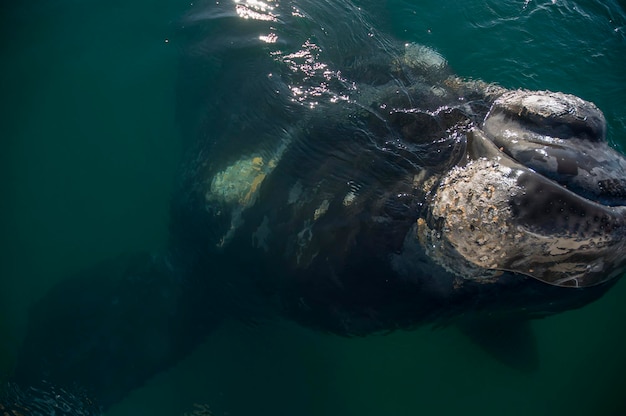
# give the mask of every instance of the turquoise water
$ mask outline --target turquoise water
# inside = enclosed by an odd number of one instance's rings
[[[0,377],[8,377],[25,327],[29,305],[67,275],[114,254],[163,248],[167,236],[168,202],[181,151],[180,131],[175,121],[179,50],[179,19],[192,7],[185,1],[106,2],[63,0],[4,5],[1,16],[3,64],[1,71],[3,137],[2,168],[2,251],[0,293]],[[171,370],[162,373],[111,410],[108,415],[152,414],[177,415],[194,411],[194,403],[208,404],[215,415],[413,415],[417,414],[546,415],[626,414],[626,383],[625,284],[621,282],[603,298],[590,306],[533,323],[542,361],[539,371],[520,374],[494,361],[455,330],[422,330],[358,339],[345,339],[316,333],[281,322],[254,328],[225,323],[198,351]],[[422,43],[439,51],[457,74],[513,87],[565,91],[594,102],[606,113],[610,142],[626,150],[626,14],[618,2],[582,1],[419,1],[384,1],[376,5],[376,27],[403,40]]]

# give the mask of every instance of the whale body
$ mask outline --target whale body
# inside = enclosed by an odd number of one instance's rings
[[[294,3],[244,1],[211,3],[187,16],[183,35],[188,45],[181,60],[180,95],[196,109],[179,115],[187,146],[171,205],[170,241],[166,253],[131,254],[99,264],[55,287],[34,306],[14,377],[15,384],[35,388],[12,393],[35,400],[36,392],[80,387],[87,400],[105,409],[194,350],[226,317],[259,322],[279,315],[311,328],[344,336],[359,336],[427,325],[456,325],[487,346],[494,345],[484,336],[497,328],[498,335],[514,337],[527,330],[525,322],[586,305],[600,297],[619,279],[626,267],[626,158],[607,144],[605,116],[593,103],[563,92],[515,90],[455,75],[443,57],[427,46],[400,42],[376,30],[366,11],[348,1],[302,1]],[[352,15],[360,24],[334,19],[335,15]],[[229,85],[228,92],[212,93],[211,85]]]

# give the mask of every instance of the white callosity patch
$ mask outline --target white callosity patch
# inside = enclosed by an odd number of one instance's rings
[[[355,200],[357,195],[355,192],[351,190],[345,195],[343,201],[342,200],[342,205],[346,207],[350,206]]]
[[[296,264],[301,267],[305,267],[317,256],[317,252],[308,254],[308,248],[313,238],[312,223],[310,220],[306,220],[303,229],[299,232],[296,237]]]
[[[211,182],[210,189],[206,196],[206,200],[217,200],[230,205],[236,205],[247,206],[253,204],[259,188],[266,176],[275,166],[275,161],[273,160],[266,164],[263,157],[259,156],[253,156],[239,160],[214,176]]]
[[[261,186],[265,179],[276,167],[287,146],[285,141],[276,151],[268,155],[257,154],[244,157],[214,175],[205,194],[206,203],[210,205],[218,202],[231,210],[231,223],[229,229],[222,237],[217,245],[221,247],[230,241],[236,231],[243,223],[242,215],[244,211],[254,205],[258,196]]]
[[[316,221],[324,215],[327,211],[329,207],[329,201],[326,199],[324,199],[318,208],[315,209],[313,218],[315,222]]]
[[[570,102],[573,101],[580,106],[584,105],[584,101],[578,97],[562,94],[557,95],[537,94],[525,94],[519,100],[521,108],[527,109],[532,108],[534,113],[544,118],[551,117],[557,117],[560,115],[565,115],[575,111],[575,106]],[[562,99],[558,99],[562,96],[568,97],[568,101]]]
[[[442,181],[432,202],[432,216],[443,220],[443,228],[435,230],[428,227],[423,219],[418,222],[418,236],[431,256],[446,269],[467,278],[487,277],[483,271],[461,263],[455,258],[449,255],[448,245],[452,246],[454,250],[473,265],[483,269],[497,269],[501,267],[502,259],[506,259],[510,251],[520,243],[524,235],[511,228],[511,210],[508,204],[510,192],[522,192],[516,184],[519,172],[493,161],[482,159],[468,163],[466,166],[453,168]]]
[[[314,245],[310,246],[314,239],[313,227],[315,223],[327,213],[330,205],[329,199],[323,199],[317,208],[315,208],[310,218],[304,221],[302,230],[297,233],[295,244],[296,246],[296,264],[300,267],[306,267],[317,256],[318,252]],[[308,195],[311,197],[314,195]]]
[[[495,271],[512,271],[522,273],[555,285],[580,286],[588,284],[589,273],[600,273],[607,265],[623,263],[619,258],[625,246],[618,230],[616,234],[605,232],[601,228],[582,233],[565,228],[557,232],[535,229],[529,224],[520,224],[512,210],[511,201],[521,195],[526,197],[526,190],[518,184],[520,176],[529,173],[528,169],[509,164],[506,159],[492,159],[480,158],[453,169],[443,178],[431,203],[430,220],[420,218],[417,223],[417,237],[429,256],[447,270],[464,279],[488,281]],[[623,208],[613,208],[616,215],[623,215]]]
[[[302,195],[303,191],[302,183],[298,180],[290,189],[288,196],[288,201],[286,202],[290,205],[297,203],[300,199]]]
[[[209,188],[205,194],[205,198],[207,202],[217,201],[232,207],[237,206],[245,208],[252,206],[256,200],[261,185],[267,176],[274,170],[288,146],[290,142],[288,135],[281,140],[279,146],[273,151],[244,156],[221,171],[215,174],[211,179]]]
[[[447,62],[443,56],[433,49],[426,46],[415,43],[407,43],[405,46],[405,50],[402,59],[402,63],[410,68],[425,69],[431,71],[435,71],[443,69],[447,64]]]
[[[440,53],[429,47],[415,43],[408,43],[404,45],[404,53],[393,63],[397,70],[401,70],[401,68],[409,68],[430,78],[437,79],[442,74],[446,72],[444,70],[447,66],[447,62]],[[436,85],[432,85],[428,87],[429,91],[433,96],[442,97],[446,95],[446,90],[440,86]]]

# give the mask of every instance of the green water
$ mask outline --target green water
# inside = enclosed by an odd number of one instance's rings
[[[2,6],[0,26],[3,62],[0,71],[2,130],[2,193],[0,284],[0,378],[8,377],[24,332],[29,305],[68,274],[118,253],[160,249],[167,236],[168,203],[180,153],[180,134],[175,122],[178,54],[177,19],[189,9],[188,2],[168,0],[121,2],[64,0],[27,2]],[[314,333],[282,322],[254,329],[226,323],[199,350],[171,370],[162,373],[111,410],[108,415],[181,415],[194,410],[193,403],[208,404],[216,415],[549,415],[626,414],[626,284],[622,281],[601,300],[585,308],[533,323],[542,360],[539,371],[521,374],[499,364],[453,329],[433,331],[427,329],[361,339],[346,339]],[[605,113],[609,126],[609,141],[626,150],[626,14],[616,1],[382,1],[380,26],[403,40],[425,43],[441,52],[458,74],[514,87],[561,90],[595,102]]]

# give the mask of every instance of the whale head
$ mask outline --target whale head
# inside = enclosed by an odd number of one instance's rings
[[[626,158],[607,144],[605,117],[595,105],[572,95],[543,91],[507,91],[494,101],[484,120],[469,131],[464,155],[456,166],[446,173],[434,192],[427,217],[418,221],[418,236],[430,256],[447,270],[466,279],[479,279],[503,272],[521,273],[551,285],[569,287],[589,287],[616,279],[626,268]]]

